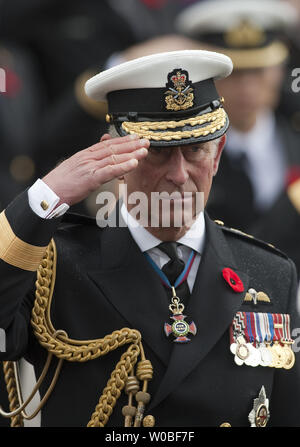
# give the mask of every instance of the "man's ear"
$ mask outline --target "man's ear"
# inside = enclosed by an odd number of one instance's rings
[[[213,175],[215,176],[217,173],[221,157],[223,149],[225,145],[227,137],[225,133],[220,139],[218,143],[218,145],[216,153],[214,160],[214,171]]]

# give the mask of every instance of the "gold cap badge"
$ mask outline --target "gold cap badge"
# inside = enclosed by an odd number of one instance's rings
[[[194,94],[192,93],[194,89],[191,87],[191,83],[189,80],[189,76],[187,71],[180,69],[175,69],[170,73],[168,75],[168,82],[165,87],[169,87],[165,94],[166,109],[174,111],[185,110],[189,108],[193,107]]]

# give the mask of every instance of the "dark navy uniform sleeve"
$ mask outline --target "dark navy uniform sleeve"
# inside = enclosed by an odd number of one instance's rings
[[[33,212],[29,206],[27,190],[14,200],[0,215],[0,328],[5,331],[5,352],[0,352],[0,360],[14,360],[23,356],[27,347],[31,311],[34,299],[34,286],[36,278],[36,271],[50,241],[61,219],[42,219]]]

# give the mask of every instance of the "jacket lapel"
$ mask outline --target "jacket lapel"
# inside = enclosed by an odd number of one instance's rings
[[[197,334],[191,337],[191,342],[184,344],[174,343],[164,335],[163,324],[169,321],[170,313],[165,292],[158,276],[136,244],[127,227],[104,228],[99,251],[100,265],[88,273],[93,282],[97,285],[104,295],[127,322],[129,326],[140,331],[142,335],[142,339],[159,359],[168,368],[149,406],[149,410],[157,405],[174,390],[208,353],[222,336],[229,327],[234,315],[239,309],[248,287],[248,276],[240,270],[227,243],[222,230],[206,216],[206,242],[193,290],[189,303],[184,312],[188,324],[193,320],[197,327]],[[229,266],[238,274],[244,285],[244,293],[235,293],[222,277],[222,269]]]
[[[115,308],[127,321],[129,326],[140,331],[142,336],[142,341],[148,345],[164,365],[167,365],[171,350],[169,341],[165,336],[163,330],[164,321],[168,321],[169,317],[168,301],[159,277],[138,247],[127,228],[123,227],[112,228],[108,227],[103,230],[105,233],[101,239],[103,241],[100,248],[101,256],[101,264],[95,269],[88,272],[89,276]],[[121,328],[111,328],[116,330]]]
[[[243,300],[248,287],[249,278],[246,273],[240,271],[221,229],[206,216],[206,240],[204,252],[201,260],[189,305],[184,311],[188,324],[193,320],[197,327],[197,334],[191,337],[191,341],[185,344],[174,343],[174,346],[166,373],[150,405],[149,410],[157,405],[180,384],[191,371],[196,367],[228,329]],[[240,293],[235,292],[225,281],[222,275],[222,269],[229,266],[238,274],[244,285],[244,292]]]

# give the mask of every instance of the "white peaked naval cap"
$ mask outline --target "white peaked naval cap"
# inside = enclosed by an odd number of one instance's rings
[[[224,134],[228,126],[228,118],[223,106],[223,99],[219,97],[214,81],[229,76],[233,68],[232,60],[224,54],[200,50],[186,50],[154,54],[123,63],[96,75],[87,81],[85,85],[86,94],[91,98],[98,101],[108,101],[108,121],[115,126],[121,136],[134,133],[151,140],[151,145],[168,146],[182,144],[190,144],[195,142],[212,140]]]

